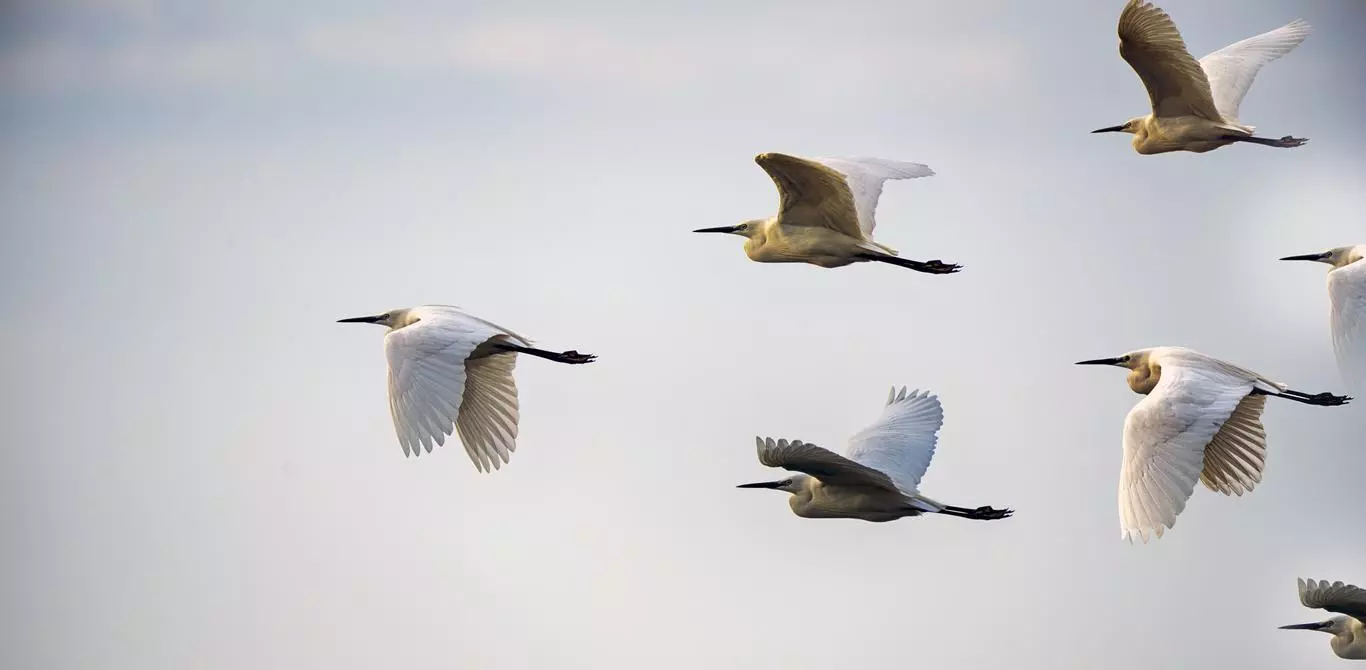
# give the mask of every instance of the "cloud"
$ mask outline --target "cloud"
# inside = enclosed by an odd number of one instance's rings
[[[828,25],[773,28],[777,23],[660,31],[641,26],[572,20],[492,18],[454,25],[389,17],[317,26],[302,34],[302,49],[322,60],[354,67],[398,71],[455,72],[492,77],[530,79],[569,86],[579,83],[607,84],[649,93],[701,85],[770,82],[774,88],[845,92],[888,85],[911,78],[931,92],[952,87],[1004,85],[1020,74],[1021,56],[1011,43],[997,36],[977,41],[953,38],[840,35]]]
[[[281,49],[267,43],[236,39],[201,39],[190,41],[147,40],[113,46],[101,46],[69,38],[49,38],[28,42],[11,49],[0,58],[0,84],[15,93],[60,93],[74,91],[229,86],[239,86],[259,83],[280,77]]]
[[[785,97],[855,96],[859,99],[909,91],[927,97],[1009,85],[1021,76],[1021,48],[998,35],[955,36],[868,31],[865,25],[788,21],[763,16],[723,24],[605,19],[486,17],[467,19],[393,14],[357,20],[316,20],[273,32],[223,27],[216,34],[192,36],[155,29],[155,8],[139,0],[83,0],[91,12],[116,9],[149,21],[119,25],[117,34],[95,37],[74,31],[37,34],[8,45],[0,53],[0,85],[14,92],[205,87],[241,87],[301,78],[324,70],[350,76],[449,78],[477,77],[548,88],[565,94],[615,94],[707,96],[778,91]]]

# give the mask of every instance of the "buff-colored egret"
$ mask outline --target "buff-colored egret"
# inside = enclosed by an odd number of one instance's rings
[[[877,421],[852,437],[844,457],[807,442],[756,438],[759,461],[764,465],[801,473],[776,481],[745,484],[738,488],[774,489],[790,493],[789,505],[796,515],[807,518],[853,518],[876,522],[890,521],[903,517],[934,513],[979,520],[995,520],[1011,517],[1013,510],[1000,510],[985,506],[971,509],[947,505],[920,495],[918,486],[932,459],[944,416],[939,400],[927,392],[899,390],[893,387],[884,410]]]
[[[1278,140],[1253,136],[1255,127],[1239,122],[1239,107],[1260,68],[1294,50],[1311,32],[1310,24],[1298,19],[1282,27],[1229,45],[1196,61],[1187,48],[1173,21],[1164,11],[1143,0],[1129,0],[1122,12],[1118,24],[1120,54],[1139,76],[1148,91],[1153,113],[1091,132],[1125,132],[1134,134],[1133,147],[1139,154],[1154,154],[1175,151],[1206,152],[1238,141],[1283,148],[1300,147],[1309,140],[1286,135]]]
[[[1334,348],[1339,369],[1347,386],[1354,390],[1366,390],[1366,244],[1338,248],[1320,253],[1284,257],[1282,261],[1314,261],[1328,264],[1334,268],[1328,272],[1328,289],[1331,305],[1330,321]]]
[[[1335,654],[1341,658],[1352,660],[1366,660],[1366,589],[1338,582],[1332,582],[1299,579],[1298,583],[1301,602],[1305,607],[1325,610],[1341,615],[1319,622],[1282,626],[1286,630],[1311,630],[1323,632],[1333,635],[1330,645]]]
[[[1159,347],[1135,351],[1116,358],[1081,361],[1077,365],[1111,365],[1129,369],[1128,386],[1135,392],[1146,396],[1129,413],[1124,424],[1123,455],[1118,498],[1122,537],[1131,542],[1136,534],[1146,543],[1150,532],[1160,538],[1166,528],[1171,528],[1192,494],[1197,480],[1210,489],[1227,495],[1242,495],[1260,483],[1266,456],[1266,434],[1260,419],[1268,396],[1314,405],[1335,406],[1346,404],[1351,398],[1327,393],[1305,394],[1256,373],[1182,347]]]
[[[935,174],[927,165],[874,158],[825,158],[807,159],[776,153],[764,153],[755,157],[755,162],[768,173],[777,187],[780,197],[779,213],[774,217],[747,221],[738,225],[697,229],[698,233],[728,233],[745,237],[744,250],[751,260],[768,263],[803,262],[826,268],[841,267],[852,263],[874,261],[887,263],[931,274],[946,274],[959,271],[960,266],[936,260],[917,261],[900,258],[897,251],[871,239],[876,223],[874,218],[883,183],[888,180],[928,177]]]
[[[486,472],[508,462],[515,447],[519,415],[517,390],[513,374],[518,352],[566,364],[584,364],[597,357],[575,351],[553,352],[532,347],[530,340],[502,327],[449,306],[425,305],[411,308],[392,310],[378,315],[340,319],[341,323],[374,323],[390,328],[383,341],[388,364],[389,400],[394,426],[405,455],[419,456],[424,448],[428,453],[454,431],[478,470]]]

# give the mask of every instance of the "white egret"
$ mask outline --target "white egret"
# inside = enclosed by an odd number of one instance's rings
[[[1124,424],[1123,455],[1118,498],[1122,537],[1130,541],[1138,534],[1146,544],[1150,532],[1160,538],[1166,528],[1172,528],[1193,492],[1197,479],[1210,489],[1228,495],[1243,495],[1261,481],[1266,455],[1266,435],[1260,419],[1268,396],[1314,405],[1335,406],[1346,404],[1351,398],[1327,393],[1305,394],[1253,372],[1182,347],[1159,347],[1135,351],[1116,358],[1081,361],[1077,365],[1111,365],[1129,369],[1128,383],[1133,392],[1146,395],[1129,413]]]
[[[1133,148],[1142,155],[1175,151],[1206,152],[1238,141],[1291,149],[1305,144],[1308,140],[1289,136],[1273,139],[1252,136],[1256,127],[1242,124],[1238,118],[1239,107],[1260,68],[1294,50],[1311,32],[1310,24],[1298,19],[1277,29],[1237,42],[1195,61],[1172,20],[1164,11],[1140,0],[1130,0],[1122,11],[1118,26],[1120,54],[1139,76],[1148,91],[1153,113],[1131,119],[1124,124],[1091,131],[1133,133]]]
[[[1352,660],[1366,660],[1366,590],[1339,581],[1331,584],[1321,581],[1299,579],[1298,583],[1301,602],[1306,607],[1334,612],[1341,615],[1320,622],[1282,626],[1286,630],[1315,630],[1333,635],[1330,645],[1335,654],[1341,658]]]
[[[743,484],[738,488],[767,488],[790,493],[789,505],[797,516],[809,518],[854,518],[875,522],[883,522],[926,513],[936,513],[978,520],[994,520],[1011,517],[1013,510],[999,510],[986,506],[971,509],[946,505],[920,495],[917,488],[932,459],[943,418],[942,406],[934,395],[893,387],[883,412],[876,422],[851,438],[844,457],[812,444],[795,441],[756,438],[759,461],[764,465],[802,473],[778,481]]]
[[[1332,337],[1338,366],[1345,383],[1354,390],[1366,388],[1366,244],[1337,248],[1321,253],[1284,257],[1282,261],[1314,261],[1328,264],[1335,268],[1328,272],[1328,288],[1331,304],[1331,323]]]
[[[806,159],[778,153],[764,153],[755,157],[755,162],[770,175],[780,194],[780,210],[775,217],[747,221],[738,225],[697,229],[697,233],[727,233],[747,237],[744,248],[750,260],[768,263],[803,262],[826,268],[840,267],[858,262],[878,261],[933,274],[946,274],[959,271],[960,266],[933,260],[923,262],[899,258],[897,250],[872,240],[876,222],[874,216],[884,181],[891,179],[906,179],[932,176],[934,172],[927,165],[874,158],[826,158]]]
[[[465,313],[452,306],[424,305],[375,315],[342,319],[339,323],[374,323],[390,328],[383,341],[388,364],[390,409],[397,434],[405,455],[418,456],[444,442],[454,429],[473,463],[481,471],[495,470],[508,461],[515,448],[519,415],[517,391],[513,373],[518,352],[568,364],[590,363],[597,357],[575,351],[554,352],[533,348],[530,340],[500,326]]]

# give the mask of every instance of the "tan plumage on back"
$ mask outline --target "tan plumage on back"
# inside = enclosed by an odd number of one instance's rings
[[[853,195],[841,174],[818,162],[778,153],[765,153],[756,156],[755,162],[767,172],[773,180],[780,194],[780,205],[777,221],[779,225],[823,227],[862,241],[865,237],[859,226]]]
[[[1138,74],[1148,91],[1154,115],[1160,117],[1194,116],[1213,121],[1221,120],[1212,96],[1207,75],[1199,63],[1189,52],[1175,24],[1165,12],[1148,2],[1129,0],[1120,17],[1118,27],[1120,54]]]

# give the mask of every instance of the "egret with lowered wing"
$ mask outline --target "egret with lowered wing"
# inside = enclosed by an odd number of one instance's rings
[[[812,444],[795,441],[756,438],[759,461],[765,466],[781,468],[798,473],[780,480],[740,485],[739,488],[772,489],[790,493],[789,506],[797,516],[809,518],[854,518],[874,522],[885,522],[904,517],[933,513],[979,520],[995,520],[1010,517],[1014,511],[984,506],[970,509],[943,504],[919,494],[918,486],[932,459],[944,416],[939,400],[927,392],[899,390],[893,387],[882,414],[876,422],[851,438],[844,456]]]

